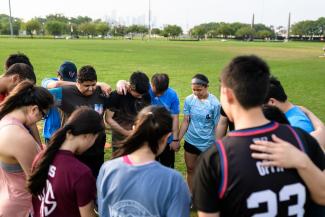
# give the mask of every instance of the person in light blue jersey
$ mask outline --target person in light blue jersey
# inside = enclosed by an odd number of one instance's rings
[[[166,167],[155,161],[155,157],[161,153],[166,147],[168,138],[171,134],[172,128],[172,117],[166,108],[159,106],[153,106],[151,105],[141,110],[136,117],[135,124],[131,133],[120,145],[113,154],[113,160],[107,161],[101,168],[97,180],[97,186],[98,208],[99,216],[104,217],[127,216],[143,216],[154,217],[158,216],[171,217],[190,217],[190,196],[188,188],[180,173],[172,169]]]
[[[180,129],[178,138],[181,140],[184,136],[185,161],[187,170],[187,180],[190,190],[192,189],[192,176],[193,176],[198,156],[208,148],[215,143],[216,137],[217,126],[220,116],[220,105],[219,101],[215,96],[208,92],[209,80],[204,74],[197,74],[192,79],[192,94],[186,97],[184,104],[184,118]]]

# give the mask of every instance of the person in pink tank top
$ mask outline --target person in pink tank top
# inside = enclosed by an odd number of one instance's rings
[[[38,87],[34,87],[32,83],[28,81],[24,81],[17,85],[0,105],[0,192],[0,217],[21,217],[28,216],[31,208],[31,196],[26,189],[26,176],[30,176],[32,161],[41,148],[34,139],[27,128],[39,121],[46,116],[47,111],[53,103],[53,96],[44,88]]]

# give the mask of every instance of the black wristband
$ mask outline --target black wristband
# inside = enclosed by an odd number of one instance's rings
[[[176,142],[180,141],[178,140],[180,139],[174,139],[171,141]]]

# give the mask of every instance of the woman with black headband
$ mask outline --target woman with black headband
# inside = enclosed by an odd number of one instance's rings
[[[0,193],[0,216],[21,217],[27,217],[31,208],[31,196],[26,189],[26,176],[30,176],[32,163],[34,158],[41,148],[29,132],[27,128],[39,121],[46,116],[48,110],[53,103],[53,97],[45,88],[39,87],[35,87],[30,81],[24,81],[17,85],[0,105]]]
[[[220,104],[218,100],[215,96],[208,92],[209,80],[204,74],[198,74],[193,77],[191,82],[192,90],[193,94],[189,95],[185,100],[184,105],[184,118],[180,129],[179,136],[180,141],[185,134],[184,142],[185,156],[185,161],[187,169],[187,180],[190,190],[192,190],[191,181],[194,171],[196,165],[196,161],[199,155],[209,147],[215,143],[216,133],[216,128],[220,115]]]

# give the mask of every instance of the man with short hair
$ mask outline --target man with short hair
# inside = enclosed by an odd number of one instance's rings
[[[270,83],[270,87],[265,100],[265,103],[278,107],[286,116],[291,126],[298,127],[304,130],[309,133],[310,133],[315,130],[312,124],[312,123],[305,113],[297,106],[296,106],[289,101],[287,96],[282,86],[280,81],[275,77],[271,76],[269,81]]]
[[[180,145],[178,137],[179,125],[179,99],[176,91],[169,87],[169,76],[164,73],[155,73],[151,79],[151,85],[149,86],[149,90],[151,105],[155,105],[164,106],[171,113],[173,120],[173,124],[172,135],[168,139],[166,149],[155,159],[165,166],[172,168],[174,168],[175,158],[175,152],[179,151]],[[125,93],[125,91],[129,85],[126,81],[120,80],[117,84],[117,92],[120,94]]]
[[[137,71],[130,76],[128,89],[125,95],[121,95],[116,92],[118,91],[113,91],[107,99],[106,98],[105,108],[107,108],[107,112],[105,115],[105,120],[107,124],[109,124],[112,130],[112,145],[113,151],[116,149],[120,141],[130,134],[133,125],[137,114],[143,108],[150,105],[149,86],[149,79],[145,73]]]
[[[86,106],[91,108],[98,112],[102,116],[104,115],[105,107],[104,106],[105,98],[100,88],[96,86],[97,80],[97,75],[95,69],[91,66],[87,65],[80,68],[77,74],[77,81],[76,85],[59,87],[48,90],[52,93],[63,97],[60,99],[56,99],[57,107],[60,108],[63,113],[62,122],[62,127],[66,120],[71,114],[76,109],[81,106]],[[106,135],[103,130],[98,136],[93,146],[84,153],[78,156],[79,160],[87,165],[92,171],[94,177],[97,177],[100,167],[104,161],[104,148],[106,140]]]
[[[316,140],[303,130],[267,120],[263,115],[262,108],[269,86],[269,69],[266,63],[256,56],[240,56],[233,59],[221,74],[221,81],[220,100],[224,110],[228,117],[235,125],[235,131],[229,132],[227,136],[212,146],[200,157],[193,181],[193,202],[198,211],[199,217],[238,216],[318,216],[311,213],[315,212],[312,207],[314,203],[311,198],[313,196],[296,170],[273,167],[264,167],[262,161],[253,159],[250,145],[258,140],[267,141],[273,140],[270,136],[274,135],[290,143],[306,153],[318,168],[325,171],[325,157]]]
[[[179,99],[177,95],[176,91],[169,87],[169,76],[164,73],[157,73],[152,76],[151,81],[151,85],[149,89],[151,100],[151,105],[157,105],[164,106],[171,113],[173,120],[173,124],[172,135],[168,138],[167,145],[165,149],[156,159],[158,161],[163,165],[174,169],[175,157],[175,151],[178,151],[180,146],[178,137],[179,125]]]

